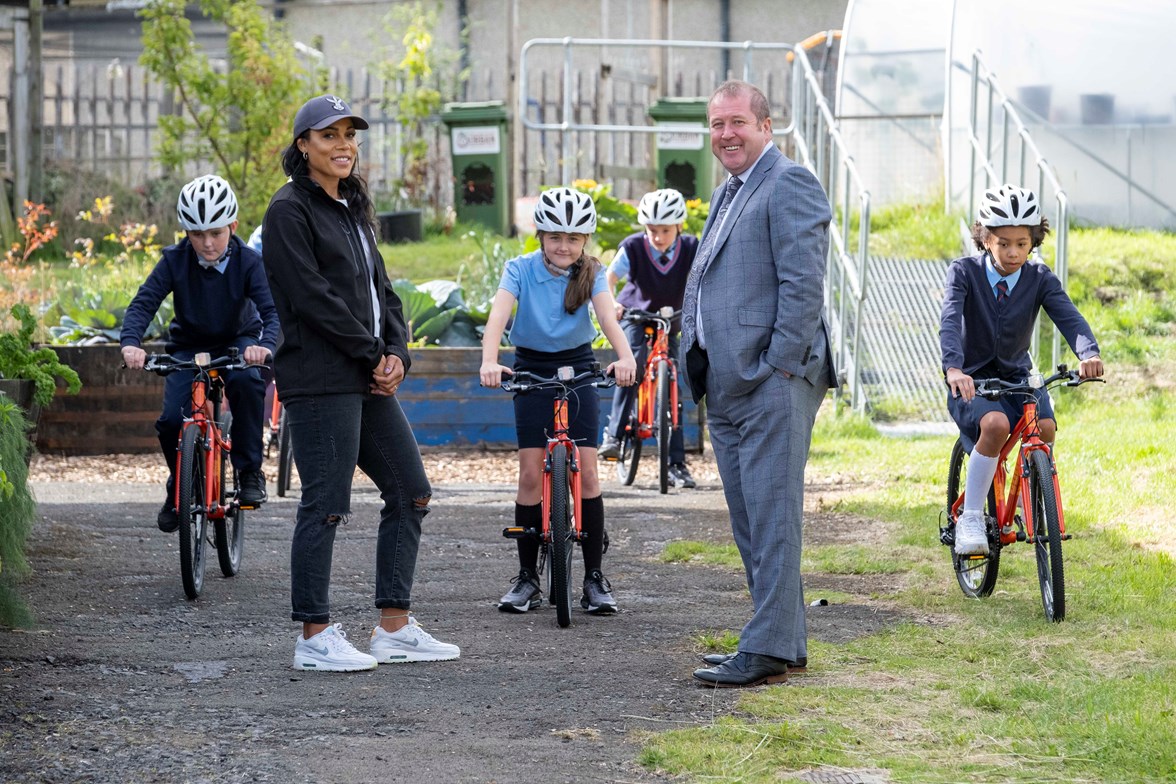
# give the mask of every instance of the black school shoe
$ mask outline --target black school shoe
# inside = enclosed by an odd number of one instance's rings
[[[669,466],[669,476],[671,485],[677,487],[692,489],[696,487],[696,483],[684,463],[676,463]]]
[[[618,613],[618,606],[612,594],[610,583],[599,570],[595,570],[586,577],[583,584],[583,593],[580,606],[590,614],[604,615]]]
[[[266,480],[263,472],[259,471],[242,472],[240,490],[238,498],[240,505],[248,507],[256,507],[267,501]]]
[[[170,497],[169,500],[165,501],[157,516],[157,525],[160,531],[167,533],[175,532],[179,526],[179,517],[172,503]]]

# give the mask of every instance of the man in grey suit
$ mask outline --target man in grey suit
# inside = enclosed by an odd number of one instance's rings
[[[711,667],[694,671],[694,678],[720,688],[780,682],[807,665],[805,606],[800,570],[804,476],[815,415],[834,377],[822,309],[830,207],[820,183],[808,170],[787,158],[773,145],[768,103],[761,91],[746,82],[731,81],[719,86],[707,105],[712,151],[731,177],[712,194],[711,211],[685,293],[682,344],[688,379],[695,402],[705,396],[709,431],[730,514],[734,539],[743,558],[754,614],[741,631],[737,654],[705,657]]]

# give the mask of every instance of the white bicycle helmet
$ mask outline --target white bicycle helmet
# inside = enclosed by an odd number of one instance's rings
[[[587,234],[595,234],[597,219],[595,207],[590,195],[565,187],[559,187],[544,191],[540,195],[534,211],[534,222],[536,229],[542,231]]]
[[[204,175],[186,184],[181,190],[177,206],[178,219],[183,228],[190,231],[200,231],[228,226],[238,218],[238,203],[234,193],[228,182],[216,175]]]
[[[686,206],[683,196],[676,189],[662,189],[645,194],[638,204],[638,223],[642,225],[679,225],[684,223],[687,217]]]
[[[1034,192],[1012,185],[1006,184],[995,190],[987,190],[983,195],[978,212],[978,220],[981,225],[990,228],[1009,226],[1034,226],[1040,224],[1043,215]]]

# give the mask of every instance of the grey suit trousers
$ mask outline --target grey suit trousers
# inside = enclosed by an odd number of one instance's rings
[[[707,422],[729,509],[734,540],[743,559],[754,612],[740,634],[738,650],[794,661],[807,659],[807,638],[801,564],[804,475],[815,417],[828,388],[825,373],[820,373],[816,384],[801,376],[786,377],[778,371],[746,395],[726,395],[709,370],[707,380]]]

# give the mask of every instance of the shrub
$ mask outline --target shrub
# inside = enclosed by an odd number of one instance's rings
[[[31,616],[14,589],[14,582],[29,571],[24,552],[24,545],[36,518],[36,505],[27,485],[28,466],[25,459],[30,445],[26,434],[28,426],[20,407],[0,395],[0,625],[21,626],[31,625]]]
[[[11,315],[21,323],[19,329],[0,334],[0,377],[11,379],[28,379],[34,382],[36,389],[34,396],[35,402],[42,407],[48,407],[56,393],[56,378],[60,377],[66,382],[69,393],[76,394],[81,389],[81,382],[75,370],[61,362],[53,350],[47,347],[33,348],[33,335],[37,323],[26,305],[18,303],[11,308]]]

